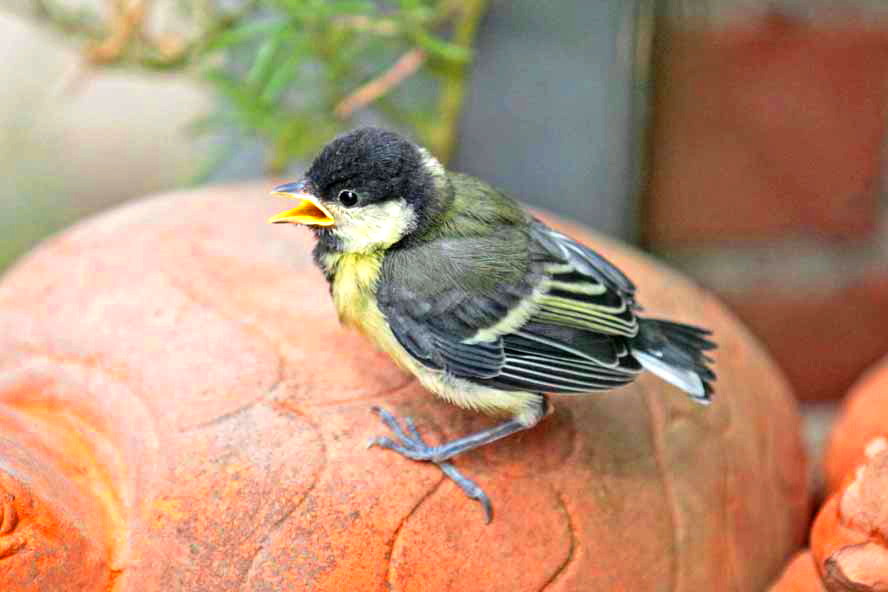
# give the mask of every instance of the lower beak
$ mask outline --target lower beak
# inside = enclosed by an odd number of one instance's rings
[[[300,182],[282,185],[274,189],[271,195],[300,200],[298,205],[294,208],[275,215],[268,219],[268,223],[289,223],[319,226],[332,226],[335,222],[330,212],[323,206],[315,195],[305,191],[306,182]]]

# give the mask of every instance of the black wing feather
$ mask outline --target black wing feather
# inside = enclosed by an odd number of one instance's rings
[[[449,372],[462,378],[483,379],[491,379],[500,374],[506,358],[504,354],[502,341],[498,340],[493,342],[479,343],[471,345],[459,342],[449,337],[435,334],[434,342]]]
[[[571,264],[585,282],[591,277],[602,283],[611,290],[622,296],[634,301],[636,286],[622,271],[600,254],[536,220],[531,223],[531,234],[538,243],[545,247],[548,252],[557,258]]]

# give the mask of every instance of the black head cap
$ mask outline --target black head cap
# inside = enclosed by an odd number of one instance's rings
[[[373,203],[402,198],[417,210],[421,210],[426,202],[434,197],[434,183],[431,175],[423,163],[423,155],[415,144],[392,132],[378,128],[368,127],[358,129],[337,138],[324,147],[305,175],[321,199],[332,200],[345,188],[361,193],[363,203]]]

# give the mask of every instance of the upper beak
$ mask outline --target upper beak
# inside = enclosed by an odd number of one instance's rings
[[[308,183],[304,181],[280,185],[274,189],[271,194],[277,196],[301,200],[296,208],[282,212],[268,219],[269,223],[291,223],[322,226],[332,226],[335,222],[330,212],[320,202],[319,198],[306,190]]]

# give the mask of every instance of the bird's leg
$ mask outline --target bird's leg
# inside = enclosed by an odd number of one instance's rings
[[[443,473],[453,481],[469,498],[477,500],[483,507],[485,514],[486,522],[489,523],[492,518],[492,506],[490,500],[483,490],[472,480],[462,475],[449,461],[442,461],[436,463]],[[415,441],[426,447],[426,442],[415,426],[412,418],[407,417],[404,421],[408,430]],[[397,426],[397,421],[392,422]],[[389,414],[392,420],[395,418]]]
[[[455,455],[477,448],[533,426],[547,414],[548,404],[544,396],[541,400],[539,413],[533,413],[529,422],[525,417],[522,422],[517,419],[511,419],[491,428],[436,446],[429,446],[419,433],[410,417],[403,420],[409,434],[405,432],[394,415],[379,407],[372,408],[395,436],[398,442],[386,437],[377,437],[370,441],[369,446],[378,446],[392,450],[412,460],[433,462],[471,498],[479,501],[484,508],[488,523],[492,517],[492,507],[488,497],[475,482],[461,474],[449,461]]]

